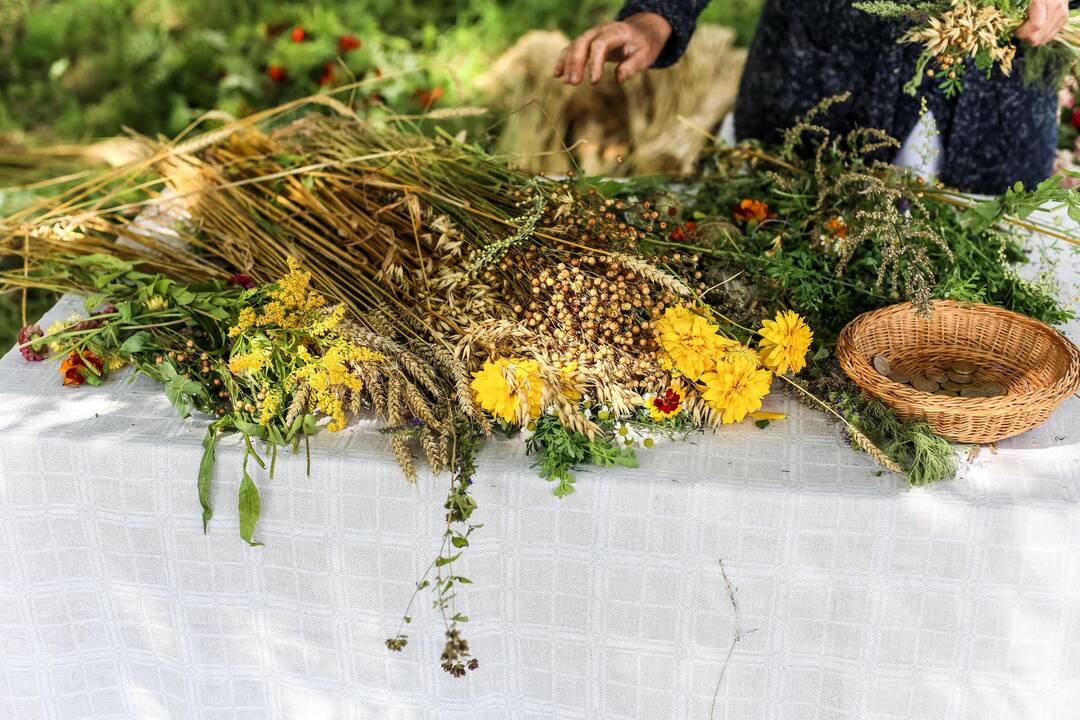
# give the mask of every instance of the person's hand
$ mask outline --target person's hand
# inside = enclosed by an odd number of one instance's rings
[[[1033,46],[1038,46],[1054,40],[1067,23],[1069,19],[1068,0],[1031,0],[1028,12],[1027,20],[1015,33],[1016,37],[1027,42]]]
[[[576,85],[582,81],[587,67],[591,83],[596,84],[602,79],[604,62],[608,59],[619,62],[616,71],[616,81],[621,83],[634,74],[649,67],[654,63],[670,37],[672,30],[670,24],[662,16],[652,13],[637,13],[621,21],[603,23],[583,33],[562,51],[555,67],[554,76],[563,78],[567,84]]]

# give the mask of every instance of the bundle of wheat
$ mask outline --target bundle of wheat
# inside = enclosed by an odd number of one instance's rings
[[[511,113],[499,140],[498,151],[514,157],[524,169],[562,173],[579,166],[586,174],[622,176],[660,172],[683,173],[690,172],[706,139],[695,127],[712,128],[731,110],[745,59],[745,51],[734,47],[734,33],[728,28],[705,25],[698,29],[683,59],[669,70],[639,74],[622,85],[615,84],[610,67],[600,85],[572,87],[552,76],[552,67],[568,39],[560,33],[539,31],[524,35],[477,83],[495,107]]]

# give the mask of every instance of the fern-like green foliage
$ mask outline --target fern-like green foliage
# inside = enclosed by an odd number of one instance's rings
[[[631,448],[616,446],[612,440],[607,438],[590,439],[582,433],[568,430],[555,416],[545,415],[535,420],[535,433],[526,441],[527,452],[540,455],[537,465],[541,478],[556,483],[554,494],[561,498],[573,492],[575,479],[571,472],[591,463],[601,467],[621,466],[635,469],[638,465],[635,453]]]

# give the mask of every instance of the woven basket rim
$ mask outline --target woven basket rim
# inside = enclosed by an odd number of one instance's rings
[[[950,310],[981,314],[985,313],[1034,327],[1061,347],[1069,358],[1068,371],[1057,376],[1053,383],[1022,392],[1015,392],[992,398],[947,397],[930,394],[893,382],[882,376],[872,366],[870,361],[855,350],[855,340],[865,328],[885,317],[898,314],[916,314],[911,303],[899,303],[860,314],[845,326],[837,340],[837,355],[842,367],[857,385],[879,397],[914,406],[927,412],[955,413],[973,417],[992,417],[1025,412],[1025,406],[1038,406],[1048,402],[1057,404],[1080,389],[1080,349],[1060,331],[1042,322],[1008,309],[979,303],[948,300],[936,300],[932,302],[933,311]]]

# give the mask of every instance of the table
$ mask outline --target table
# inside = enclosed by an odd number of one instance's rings
[[[750,423],[640,453],[641,469],[580,473],[577,493],[560,502],[534,473],[520,440],[494,440],[482,453],[474,489],[481,523],[460,569],[473,580],[460,601],[480,670],[455,680],[438,669],[442,632],[427,602],[421,602],[403,653],[386,651],[411,590],[437,549],[447,478],[403,481],[384,437],[369,423],[313,439],[313,475],[305,477],[303,457],[280,457],[274,482],[256,475],[264,502],[256,549],[239,539],[235,502],[241,452],[235,440],[219,446],[211,531],[203,535],[195,483],[204,429],[200,420],[179,420],[158,388],[145,380],[74,389],[61,387],[55,365],[26,363],[13,351],[0,360],[0,718],[399,719],[666,718],[912,720],[1071,720],[1080,708],[1080,400],[1071,397],[1044,427],[980,453],[953,482],[912,490],[848,447],[823,415],[779,396],[769,403],[791,416],[762,431]],[[1073,293],[1080,261],[1073,253],[1058,271]],[[44,321],[67,316],[75,305],[67,298]],[[737,612],[726,588],[720,561],[736,590]],[[1080,322],[1066,330],[1080,340]]]

